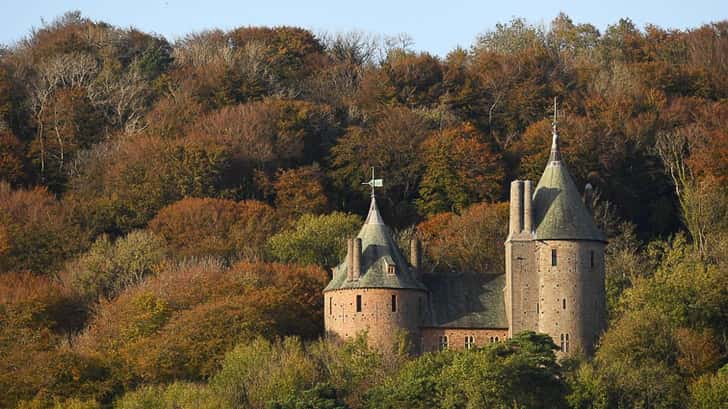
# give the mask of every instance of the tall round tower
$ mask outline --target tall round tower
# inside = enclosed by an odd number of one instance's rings
[[[343,339],[351,338],[362,332],[366,332],[369,344],[383,351],[390,350],[396,341],[398,333],[404,331],[415,344],[415,348],[419,350],[419,328],[426,316],[427,296],[426,287],[420,282],[416,268],[419,264],[419,251],[413,252],[412,267],[408,264],[393,239],[389,228],[385,225],[377,207],[375,195],[373,193],[367,219],[356,237],[348,241],[346,259],[334,269],[332,280],[324,290],[324,322],[327,335],[339,337]],[[418,243],[414,243],[412,247],[419,249]]]
[[[550,334],[563,353],[570,353],[580,350],[590,353],[605,324],[605,275],[604,252],[606,241],[605,237],[595,224],[561,158],[558,136],[554,128],[550,159],[533,195],[535,258],[538,281],[538,331]]]

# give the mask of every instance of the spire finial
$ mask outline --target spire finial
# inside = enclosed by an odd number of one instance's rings
[[[553,162],[560,161],[559,139],[557,131],[557,97],[554,97],[554,107],[552,127],[552,143],[550,155],[549,162]]]
[[[364,185],[369,185],[371,188],[371,196],[374,197],[375,195],[375,188],[378,187],[383,187],[383,179],[375,179],[375,171],[374,167],[371,167],[371,177],[370,181],[361,183]]]
[[[552,124],[553,132],[554,136],[557,132],[557,98],[555,95],[554,99],[554,103],[553,120]]]

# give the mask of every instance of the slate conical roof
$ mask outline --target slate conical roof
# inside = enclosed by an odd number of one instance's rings
[[[533,199],[535,230],[536,240],[579,240],[606,241],[606,237],[595,224],[591,215],[584,204],[580,195],[565,165],[562,161],[559,146],[559,137],[554,130],[550,158],[535,190]]]
[[[361,275],[358,280],[347,280],[347,263],[346,259],[333,270],[333,278],[324,291],[351,288],[388,288],[425,290],[424,285],[415,278],[415,274],[400,251],[393,238],[390,229],[385,225],[377,207],[376,198],[372,195],[369,212],[365,222],[357,236],[362,240]],[[395,274],[389,274],[387,265],[395,264]]]

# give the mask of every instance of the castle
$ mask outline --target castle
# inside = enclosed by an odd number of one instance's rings
[[[420,242],[415,238],[411,242],[409,263],[399,250],[379,212],[373,190],[368,216],[357,237],[348,240],[346,259],[334,269],[332,280],[324,290],[324,321],[327,334],[346,339],[366,330],[369,343],[382,349],[392,348],[398,333],[404,332],[412,340],[417,353],[446,349],[467,349],[506,339],[521,331],[530,330],[550,335],[563,355],[580,351],[591,353],[606,320],[604,277],[604,261],[605,237],[595,224],[561,158],[558,136],[555,127],[549,161],[535,190],[530,180],[511,182],[509,232],[505,245],[505,275],[486,272],[466,272],[444,275],[422,274]]]

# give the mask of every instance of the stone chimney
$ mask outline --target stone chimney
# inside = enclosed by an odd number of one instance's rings
[[[509,237],[516,235],[522,231],[523,225],[522,211],[523,207],[523,181],[516,180],[511,183],[510,198],[510,210],[509,233]]]
[[[417,237],[413,237],[410,242],[410,263],[414,270],[416,277],[420,278],[421,270],[421,243]]]
[[[354,271],[353,266],[354,244],[354,239],[349,238],[347,241],[347,256],[346,260],[347,266],[347,280],[351,281],[353,278],[353,273]]]
[[[359,238],[355,238],[353,241],[352,272],[352,280],[359,280],[361,273],[361,267],[362,245],[362,240]]]
[[[523,229],[527,234],[531,234],[533,230],[533,213],[532,209],[533,191],[533,182],[529,180],[524,181],[523,206]]]

